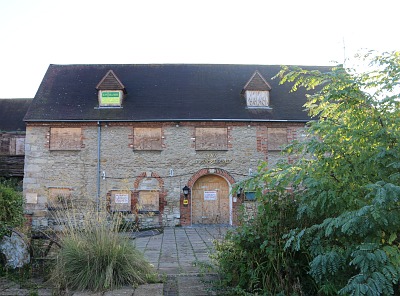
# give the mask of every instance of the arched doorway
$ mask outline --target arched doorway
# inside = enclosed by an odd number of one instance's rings
[[[231,224],[231,205],[229,193],[230,191],[228,182],[223,177],[216,175],[211,174],[200,177],[196,180],[192,188],[192,224]]]

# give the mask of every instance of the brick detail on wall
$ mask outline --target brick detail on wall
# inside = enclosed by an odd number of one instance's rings
[[[257,151],[263,153],[264,153],[265,156],[267,156],[268,150],[268,128],[265,126],[258,126],[256,132],[256,143]]]
[[[220,176],[227,180],[232,186],[235,182],[234,178],[226,171],[223,169],[217,168],[209,169],[205,168],[198,171],[194,174],[192,176],[188,181],[187,186],[191,189],[199,178],[203,176],[212,174]],[[181,217],[180,222],[182,226],[191,225],[191,194],[188,195],[188,205],[184,205],[184,198],[185,200],[183,193],[180,196],[180,215]],[[233,202],[233,209],[236,213],[236,206]]]
[[[295,140],[298,140],[298,136],[299,128],[298,126],[288,126],[287,129],[287,133],[288,143],[289,143]],[[297,158],[298,157],[292,155],[288,157],[288,161],[290,164],[294,163],[294,162]]]
[[[202,169],[198,171],[194,174],[192,176],[189,180],[187,186],[190,188],[192,188],[197,179],[203,176],[210,174],[212,174],[220,176],[224,178],[232,185],[236,182],[235,181],[233,177],[226,171],[224,169],[218,168],[211,169],[205,168]]]
[[[188,195],[188,204],[186,205],[184,205],[184,195],[185,194],[181,193],[180,198],[180,223],[182,226],[186,226],[191,225],[191,194]]]
[[[157,179],[157,180],[159,184],[160,191],[159,192],[159,213],[158,217],[159,221],[159,225],[162,225],[162,219],[164,212],[165,207],[167,203],[166,197],[168,192],[165,190],[164,185],[164,181],[162,177],[157,173],[152,171],[150,177],[153,178]],[[132,213],[135,213],[137,218],[138,216],[138,212],[137,205],[139,197],[139,190],[137,190],[142,180],[149,177],[147,173],[146,172],[142,172],[135,180],[134,182],[134,186],[135,190],[134,189],[131,202],[132,208]]]

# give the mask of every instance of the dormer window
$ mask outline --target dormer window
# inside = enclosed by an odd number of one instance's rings
[[[261,74],[257,70],[249,80],[244,87],[242,91],[246,100],[246,104],[248,108],[270,108],[270,93],[271,87]]]
[[[245,92],[245,95],[247,107],[269,107],[269,91],[249,91],[249,90]]]
[[[126,90],[124,86],[112,70],[109,70],[96,87],[98,90],[98,99],[99,107],[121,107],[123,102],[124,95],[127,94]]]
[[[99,93],[99,106],[102,107],[120,107],[122,104],[123,92],[120,90],[100,90]]]

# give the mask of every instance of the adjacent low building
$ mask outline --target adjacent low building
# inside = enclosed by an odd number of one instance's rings
[[[267,161],[272,166],[280,156],[281,147],[293,140],[301,137],[305,123],[310,120],[303,107],[306,100],[304,91],[290,92],[290,85],[279,85],[278,79],[272,79],[280,70],[280,66],[250,65],[167,65],[50,65],[25,117],[26,129],[24,192],[26,199],[26,212],[31,214],[33,227],[44,227],[48,225],[49,210],[62,207],[67,202],[79,204],[91,202],[99,208],[123,212],[142,227],[202,224],[236,224],[238,207],[244,202],[251,203],[252,193],[238,195],[232,191],[234,184],[252,175],[261,161]]]
[[[27,111],[32,99],[0,99],[0,177],[8,178],[12,177],[17,178],[22,180],[24,169],[25,139],[25,124],[23,119]]]

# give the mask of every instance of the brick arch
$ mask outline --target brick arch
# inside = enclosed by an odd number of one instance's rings
[[[224,169],[216,168],[215,169],[203,168],[198,171],[194,174],[191,177],[188,181],[187,186],[192,188],[196,181],[201,177],[212,174],[219,176],[225,179],[231,187],[235,182],[234,178]],[[192,221],[191,206],[192,208],[191,199],[191,191],[188,196],[189,203],[185,204],[183,203],[185,199],[183,194],[181,190],[180,201],[180,211],[181,217],[180,221],[182,226],[191,225]],[[233,206],[233,213],[237,214],[236,213],[236,202]],[[234,220],[235,222],[235,217]]]
[[[233,185],[235,182],[234,178],[225,170],[220,168],[212,169],[206,169],[206,168],[198,171],[194,174],[192,176],[189,180],[188,182],[188,186],[191,188],[192,188],[194,184],[200,177],[211,174],[217,175],[222,177],[228,181],[230,185]]]
[[[134,187],[136,190],[139,186],[140,182],[144,179],[149,177],[153,178],[157,179],[158,183],[159,183],[160,191],[164,191],[164,181],[160,175],[152,171],[150,176],[148,176],[146,172],[142,172],[139,176],[137,176],[134,182]]]
[[[159,225],[161,226],[163,222],[162,217],[164,213],[164,209],[166,204],[166,200],[167,192],[165,189],[164,185],[164,181],[162,177],[157,173],[155,172],[151,172],[150,177],[147,172],[143,172],[137,176],[134,182],[134,190],[132,196],[131,202],[132,208],[132,212],[136,212],[137,210],[136,206],[138,202],[139,196],[139,191],[138,189],[141,181],[146,178],[154,178],[158,181],[159,187],[159,216],[158,214],[159,221]],[[138,222],[138,218],[136,217],[137,222]]]

